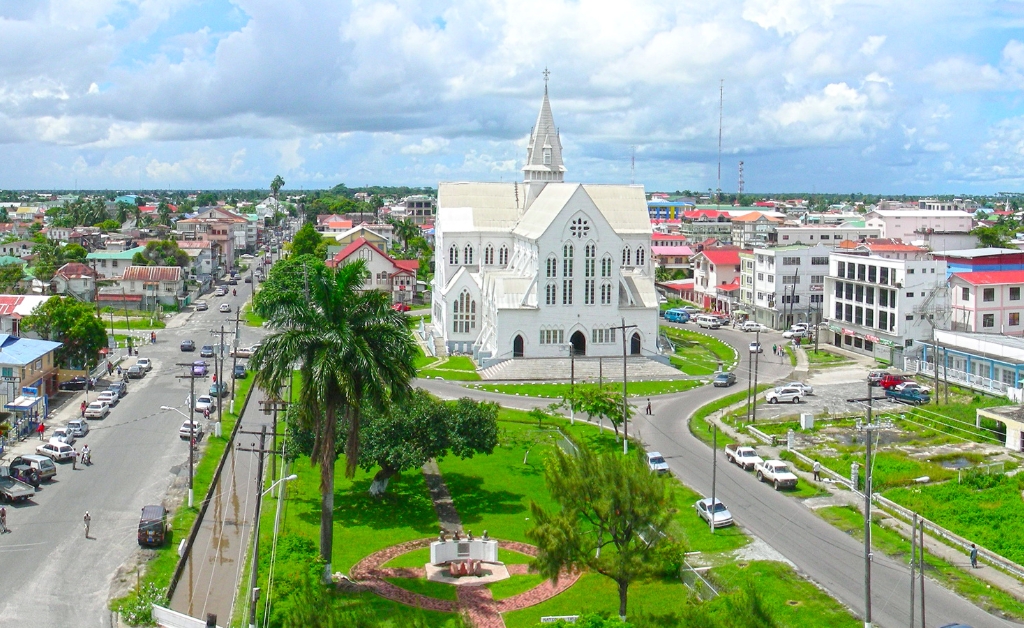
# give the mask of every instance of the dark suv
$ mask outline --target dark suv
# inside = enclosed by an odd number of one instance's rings
[[[180,344],[180,350],[183,352],[194,352],[196,348],[196,343],[192,340],[183,340]]]

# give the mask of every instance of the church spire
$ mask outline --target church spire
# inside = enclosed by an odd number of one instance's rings
[[[548,182],[563,182],[565,170],[562,158],[562,148],[558,131],[553,119],[548,94],[548,80],[550,73],[546,67],[543,73],[545,85],[540,111],[529,142],[526,163],[523,168],[525,184],[527,188],[526,207],[528,207]]]

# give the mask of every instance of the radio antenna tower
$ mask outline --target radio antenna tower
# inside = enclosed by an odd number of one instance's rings
[[[738,185],[737,192],[738,196],[744,195],[744,162],[740,160],[738,168]],[[736,200],[739,202],[739,199]]]
[[[631,185],[635,184],[635,153],[636,147],[634,144],[631,148]]]
[[[718,145],[718,167],[717,180],[716,201],[716,205],[720,205],[721,197],[721,165],[722,143],[722,124],[723,116],[724,94],[724,79],[720,79],[720,111],[719,122]]]

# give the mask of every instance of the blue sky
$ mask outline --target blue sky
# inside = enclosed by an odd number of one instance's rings
[[[573,0],[304,0],[0,0],[0,142],[7,158],[0,172],[2,188],[153,188],[198,189],[265,186],[280,173],[290,188],[374,184],[436,185],[439,180],[506,180],[517,178],[543,89],[542,69],[551,68],[550,92],[570,180],[627,183],[634,149],[637,181],[652,190],[716,188],[719,82],[724,81],[722,190],[735,191],[738,161],[745,161],[747,191],[786,191],[977,194],[1024,190],[1024,7],[1021,1],[749,0]]]

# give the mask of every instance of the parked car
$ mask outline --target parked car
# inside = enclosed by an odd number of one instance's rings
[[[692,316],[699,314],[701,310],[694,306],[685,306],[680,309],[682,309]]]
[[[706,522],[716,528],[733,525],[734,522],[731,514],[722,502],[716,498],[714,501],[714,507],[712,508],[712,498],[706,498],[697,501],[694,506],[698,515]]]
[[[140,358],[136,361],[136,365],[148,372],[152,370],[152,361],[148,358]]]
[[[16,467],[12,465],[6,467],[0,466],[0,476],[6,474],[15,480],[31,486],[34,490],[39,488],[41,483],[41,479],[35,471],[25,466]],[[47,460],[52,466],[52,461]]]
[[[392,305],[392,309],[399,312],[407,312],[410,310],[410,306],[406,303],[396,303]]]
[[[892,402],[899,402],[914,405],[921,405],[930,403],[930,396],[927,392],[912,388],[911,389],[899,390],[893,388],[885,390],[885,395],[887,399]]]
[[[84,416],[88,419],[102,419],[108,417],[110,410],[110,406],[106,403],[102,401],[94,401],[87,406]]]
[[[779,387],[765,392],[765,398],[768,403],[775,404],[782,402],[787,402],[795,404],[799,404],[802,393],[801,389],[793,387]]]
[[[215,383],[210,386],[209,392],[209,396],[217,398],[222,397],[228,394],[228,388],[225,386],[223,386],[219,383]]]
[[[663,456],[659,452],[653,451],[647,453],[647,463],[650,470],[660,474],[669,472],[669,467]]]
[[[248,347],[239,347],[230,353],[232,357],[249,358],[258,348],[261,344],[255,344]]]
[[[895,386],[894,390],[901,391],[917,390],[922,393],[930,393],[930,388],[926,386],[923,386],[915,382],[904,382]]]
[[[771,482],[776,490],[784,488],[792,488],[796,486],[798,481],[797,476],[790,471],[786,463],[780,460],[766,460],[759,464],[755,465],[755,473],[759,482]]]
[[[145,374],[145,370],[137,364],[130,366],[127,372],[129,379],[141,379]]]
[[[717,316],[705,315],[699,315],[694,320],[699,327],[709,329],[719,329],[722,324]]]
[[[84,390],[88,387],[95,387],[95,379],[82,376],[75,376],[58,384],[58,389],[64,391],[79,391]]]
[[[252,276],[250,275],[248,275],[244,277],[244,283],[251,284],[252,282]]]
[[[754,469],[757,463],[763,462],[763,459],[759,456],[754,448],[750,447],[733,444],[727,444],[725,450],[725,454],[726,460],[735,464],[748,471]]]
[[[807,330],[791,330],[784,331],[783,338],[787,339],[808,337],[809,333]]]
[[[118,397],[122,397],[126,396],[128,392],[128,388],[126,384],[122,381],[115,381],[108,385],[107,390],[112,391],[117,393]]]
[[[868,381],[870,385],[875,387],[880,386],[881,381],[886,374],[889,374],[885,371],[871,371],[868,375]]]
[[[219,307],[219,312],[224,313],[228,313],[232,312],[230,304],[226,303],[222,303]]]
[[[665,311],[664,316],[665,320],[669,322],[682,323],[686,323],[690,321],[690,314],[685,311],[686,310],[676,308]]]
[[[65,428],[57,428],[51,433],[50,442],[57,442],[69,445],[74,445],[76,439],[73,432]]]
[[[713,381],[714,387],[728,387],[735,384],[737,380],[735,374],[731,372],[721,372],[716,375]]]
[[[201,395],[196,400],[193,411],[202,413],[208,409],[212,414],[216,409],[216,405],[212,397],[208,395]]]
[[[165,540],[168,528],[167,521],[167,513],[165,509],[162,505],[149,505],[142,508],[137,536],[138,543],[142,546],[155,547],[162,545]]]
[[[753,332],[764,331],[766,328],[761,324],[754,321],[747,320],[743,322],[740,326],[740,330],[746,332]]]
[[[85,437],[89,432],[89,425],[86,421],[79,419],[73,419],[66,424],[66,428],[77,437]]]
[[[202,424],[198,421],[193,421],[185,420],[179,430],[179,437],[183,440],[187,440],[193,435],[197,440],[197,441],[201,439],[204,431]]]
[[[111,407],[117,405],[120,400],[116,391],[107,390],[100,393],[97,397],[97,401],[101,401]]]
[[[35,450],[37,454],[45,456],[56,462],[73,459],[76,454],[75,449],[69,445],[59,443],[49,442],[39,446]]]
[[[208,303],[204,301],[197,301],[194,305],[194,311],[204,311],[208,310]]]
[[[56,476],[57,470],[52,460],[47,456],[36,454],[27,454],[15,457],[11,462],[9,466],[13,469],[19,469],[19,473],[26,473],[30,471],[38,476],[41,481],[47,481],[51,480]]]
[[[6,467],[0,467],[0,497],[12,503],[28,499],[35,494],[35,487],[27,483],[20,481],[11,475],[10,470]]]
[[[789,388],[796,388],[801,390],[803,396],[812,395],[814,392],[813,386],[800,382],[790,382],[783,385],[782,387]]]
[[[763,348],[761,343],[757,342],[750,342],[749,345],[749,353],[763,353]]]
[[[801,332],[805,333],[809,331],[809,326],[805,323],[796,323],[791,325],[789,331],[797,332]]]
[[[205,358],[208,357],[214,357],[215,354],[213,345],[204,345],[200,351],[200,356]]]
[[[879,382],[880,386],[888,390],[910,380],[908,376],[900,374],[886,373]]]
[[[208,365],[206,361],[202,360],[198,360],[193,362],[191,369],[193,375],[197,377],[207,376]]]
[[[228,280],[229,285],[236,285],[238,284],[238,280],[236,276],[231,276]]]
[[[195,351],[196,346],[194,340],[183,340],[180,344],[180,350],[183,352],[191,352]]]
[[[245,364],[238,364],[234,366],[232,376],[236,379],[245,379],[247,376],[247,370]]]

